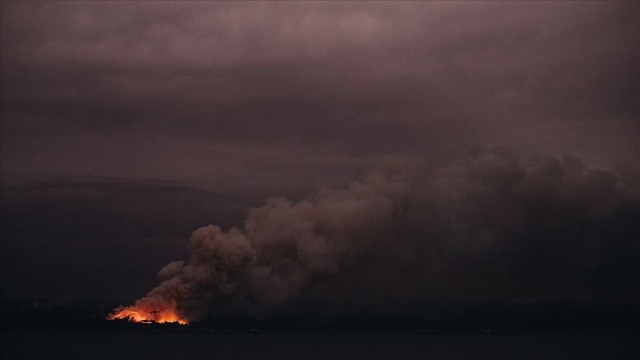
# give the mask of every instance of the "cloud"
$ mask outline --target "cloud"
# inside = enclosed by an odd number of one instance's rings
[[[587,168],[577,157],[565,156],[560,159],[536,154],[524,159],[511,150],[499,147],[475,149],[468,159],[429,172],[421,159],[389,159],[364,179],[352,181],[344,189],[323,189],[298,202],[277,198],[269,199],[263,206],[249,210],[242,229],[232,227],[227,233],[212,225],[197,229],[191,237],[190,256],[186,264],[171,263],[161,270],[162,283],[136,302],[136,309],[173,309],[192,320],[205,316],[221,296],[233,296],[250,302],[266,304],[280,303],[300,296],[327,298],[426,299],[434,300],[575,298],[584,299],[635,299],[640,295],[633,283],[640,273],[637,260],[640,255],[640,228],[635,220],[640,214],[640,189],[633,177],[611,170]]]
[[[478,4],[470,6],[439,4],[163,4],[151,8],[141,4],[10,4],[3,5],[2,98],[4,157],[26,159],[19,143],[41,137],[55,141],[98,134],[115,144],[121,134],[135,135],[138,141],[149,134],[163,134],[218,143],[265,147],[295,155],[300,153],[327,157],[339,155],[366,157],[408,153],[453,158],[461,153],[455,150],[483,140],[527,147],[526,151],[538,150],[542,142],[559,154],[567,151],[600,161],[634,156],[638,111],[637,32],[633,31],[639,7],[634,4]],[[31,161],[45,149],[40,148],[27,158]],[[606,151],[593,152],[593,143]]]

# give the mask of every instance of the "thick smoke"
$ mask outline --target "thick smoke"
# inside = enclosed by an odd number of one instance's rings
[[[344,189],[323,189],[299,202],[278,198],[268,200],[264,206],[250,210],[242,229],[232,228],[225,232],[213,224],[196,230],[191,237],[190,257],[187,262],[171,262],[159,271],[162,283],[135,304],[138,308],[173,309],[188,319],[203,318],[219,300],[230,297],[254,303],[279,303],[297,296],[337,296],[427,299],[464,299],[499,298],[526,299],[566,297],[583,298],[639,298],[640,258],[640,175],[629,167],[613,170],[589,169],[577,158],[534,155],[523,158],[504,148],[478,148],[466,160],[433,171],[423,167],[420,159],[389,159],[364,179],[352,182]]]

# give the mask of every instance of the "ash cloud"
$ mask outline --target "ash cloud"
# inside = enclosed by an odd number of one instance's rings
[[[160,271],[161,284],[136,303],[138,307],[162,309],[170,306],[191,320],[205,316],[225,296],[254,303],[277,304],[296,297],[361,297],[431,299],[531,299],[564,297],[587,299],[639,299],[637,282],[640,277],[640,189],[637,169],[608,170],[588,168],[578,158],[567,156],[556,158],[544,155],[532,155],[524,158],[505,148],[478,148],[465,160],[430,171],[419,158],[390,158],[369,175],[341,189],[322,189],[297,203],[279,197],[267,200],[265,205],[249,210],[242,229],[232,228],[225,232],[213,224],[196,230],[191,237],[190,258],[185,262],[171,262]]]

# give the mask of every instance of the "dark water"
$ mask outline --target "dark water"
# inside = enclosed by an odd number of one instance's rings
[[[351,334],[293,333],[58,333],[4,333],[2,335],[2,359],[173,359],[278,359],[282,360],[297,359],[365,359],[369,360],[382,359],[574,359],[640,359],[640,334],[608,334],[455,334],[401,333],[355,333]]]

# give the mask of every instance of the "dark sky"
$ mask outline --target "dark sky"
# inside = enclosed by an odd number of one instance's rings
[[[246,211],[277,195],[298,201],[319,188],[340,188],[397,159],[415,159],[424,167],[445,169],[411,183],[415,197],[451,213],[454,219],[424,220],[433,227],[413,226],[424,212],[410,210],[411,221],[385,227],[391,243],[414,237],[458,239],[460,247],[472,249],[480,232],[444,231],[452,223],[489,231],[493,240],[509,237],[510,244],[480,258],[464,252],[442,261],[448,263],[424,280],[425,290],[417,294],[397,288],[402,296],[467,296],[455,288],[477,283],[470,269],[486,269],[479,274],[510,278],[490,288],[495,297],[579,296],[637,300],[638,252],[639,178],[633,164],[640,163],[640,4],[631,2],[352,3],[64,2],[1,2],[1,77],[2,297],[34,296],[124,298],[144,295],[156,282],[155,274],[166,262],[186,258],[190,232],[203,225],[242,226]],[[341,294],[353,281],[372,291],[399,279],[373,255],[358,270],[317,286],[308,293]],[[528,192],[506,197],[472,187],[477,183],[509,186],[512,173]],[[556,285],[543,285],[563,269],[561,258],[573,258],[587,250],[573,244],[589,238],[589,251]],[[535,260],[550,264],[542,273],[521,268]],[[557,186],[554,170],[574,176]],[[466,216],[489,206],[491,218]],[[406,248],[419,257],[430,251],[418,245]],[[513,206],[523,208],[514,221],[509,215]],[[526,235],[513,233],[517,226],[533,231]],[[586,284],[561,292],[565,284]],[[423,201],[416,199],[409,208],[421,208]],[[433,271],[409,266],[401,271]],[[386,275],[377,280],[372,274],[383,269]],[[439,189],[447,196],[434,197],[432,189]],[[459,204],[455,194],[468,196]],[[555,210],[553,221],[543,215]],[[486,289],[472,294],[487,297]],[[512,259],[523,259],[519,268]]]

